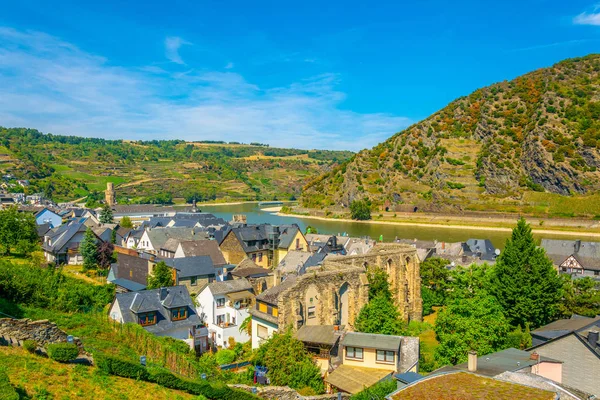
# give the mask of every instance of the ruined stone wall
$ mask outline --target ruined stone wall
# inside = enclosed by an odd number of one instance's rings
[[[56,324],[47,320],[32,321],[29,319],[20,319],[2,318],[0,321],[0,345],[12,345],[21,346],[25,340],[34,340],[40,348],[44,348],[47,344],[63,342],[67,342],[67,334],[63,331],[57,328]],[[78,338],[74,338],[74,342],[80,348],[80,352],[84,350],[81,342]]]

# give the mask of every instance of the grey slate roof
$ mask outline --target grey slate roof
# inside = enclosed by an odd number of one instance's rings
[[[531,332],[534,346],[547,341],[570,333],[575,332],[594,325],[600,327],[600,315],[594,318],[578,316],[574,316],[569,319],[561,319],[536,329]]]
[[[149,239],[155,249],[159,249],[164,246],[168,239],[173,238],[179,240],[194,240],[207,239],[209,236],[207,231],[201,228],[167,228],[162,227],[158,228],[154,228],[147,231]]]
[[[242,279],[229,280],[220,282],[213,282],[208,285],[209,289],[214,296],[219,295],[224,295],[230,293],[242,291],[247,290],[252,290],[252,285],[247,280],[242,278]]]
[[[594,270],[600,270],[600,242],[592,242],[577,240],[565,240],[543,239],[542,238],[541,247],[545,249],[547,254],[552,260],[555,265],[561,265],[569,256],[573,255],[577,260],[585,269]]]
[[[129,280],[122,278],[118,278],[110,281],[110,283],[111,283],[124,288],[132,292],[140,291],[146,289],[146,286],[142,284]]]
[[[87,228],[85,225],[85,219],[80,220],[74,220],[60,226],[49,231],[46,236],[50,237],[50,244],[46,243],[42,245],[43,249],[51,253],[57,253],[61,251],[78,232],[85,232]]]
[[[463,243],[463,254],[470,256],[476,256],[483,260],[493,261],[496,257],[495,253],[496,249],[493,245],[489,239],[468,239],[467,242]]]
[[[315,325],[309,326],[304,324],[295,334],[296,338],[301,341],[307,343],[324,344],[322,345],[334,346],[341,336],[335,332],[333,325]]]
[[[139,292],[116,293],[115,301],[117,302],[125,323],[138,323],[136,313],[140,313],[150,311],[157,311],[157,324],[143,327],[148,331],[156,334],[176,328],[183,327],[190,327],[200,324],[201,322],[195,310],[193,302],[185,286],[173,286],[173,287],[139,291]],[[168,307],[187,307],[188,317],[186,320],[174,321],[170,321],[170,311]]]
[[[290,275],[281,283],[266,290],[257,296],[256,299],[273,305],[277,305],[278,298],[280,293],[287,289],[291,287],[296,283],[297,277],[293,275]]]
[[[275,239],[277,248],[289,248],[292,244],[295,236],[299,230],[298,225],[284,225],[276,226],[268,224],[259,224],[257,225],[249,225],[235,226],[231,229],[241,244],[243,249],[247,253],[268,249],[273,245],[269,243],[269,240]]]
[[[253,277],[265,276],[270,274],[271,270],[260,267],[249,258],[246,258],[236,266],[231,273],[233,276],[244,277],[244,278]]]
[[[380,350],[399,351],[402,341],[402,337],[398,336],[375,334],[352,332],[348,332],[345,336],[341,343],[344,346],[366,348],[378,349]]]
[[[49,223],[43,223],[45,224],[37,225],[36,228],[38,236],[39,237],[44,237],[48,232],[51,228],[51,227]]]
[[[216,240],[195,240],[191,241],[180,241],[179,243],[186,257],[195,256],[210,256],[214,265],[216,266],[225,265],[226,261],[222,253]]]
[[[180,279],[181,278],[208,275],[215,275],[215,269],[212,260],[209,256],[196,256],[198,257],[192,257],[172,258],[160,259],[163,261],[169,266],[178,270]]]
[[[286,255],[281,261],[277,267],[277,268],[282,274],[286,274],[293,273],[303,274],[306,267],[305,264],[310,258],[313,254],[307,251],[303,251],[291,250]]]

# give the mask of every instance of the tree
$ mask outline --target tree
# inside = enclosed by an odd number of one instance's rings
[[[5,255],[9,255],[13,249],[22,254],[27,255],[36,249],[38,241],[36,221],[33,214],[25,212],[19,212],[17,207],[9,207],[0,211],[0,254]]]
[[[563,291],[563,282],[553,267],[552,261],[547,257],[544,250],[536,246],[530,227],[522,217],[513,230],[511,237],[507,241],[504,250],[499,257],[491,275],[490,290],[503,308],[506,316],[513,326],[524,326],[528,322],[534,328],[550,323],[558,314],[559,306]]]
[[[105,204],[102,209],[99,219],[101,223],[111,224],[114,222],[112,209],[111,208],[108,204]]]
[[[369,287],[369,301],[360,311],[355,322],[355,329],[359,332],[393,335],[398,335],[402,334],[404,326],[401,316],[393,300],[389,285],[387,272],[379,269],[369,269],[368,273]]]
[[[276,333],[267,341],[263,343],[255,354],[254,363],[268,368],[268,376],[272,385],[283,386],[288,386],[295,389],[303,389],[309,387],[318,394],[323,393],[324,389],[320,368],[315,363],[311,355],[306,351],[302,342],[294,338],[290,330],[283,333]]]
[[[133,228],[133,224],[129,216],[124,216],[121,220],[119,224],[122,228],[127,228],[131,229]]]
[[[309,225],[306,227],[305,234],[318,234],[318,230],[317,228],[310,225]]]
[[[114,246],[111,242],[100,242],[97,248],[97,263],[99,268],[104,271],[110,268],[112,261]]]
[[[447,364],[455,364],[466,361],[468,351],[474,350],[483,355],[505,348],[508,334],[510,330],[510,325],[503,313],[502,307],[494,297],[487,295],[479,295],[471,298],[458,298],[451,301],[446,308],[439,312],[434,330],[440,345],[436,348],[435,355],[436,361],[442,365]]]
[[[370,202],[367,200],[355,200],[351,202],[350,207],[351,215],[352,219],[359,220],[371,220]]]
[[[164,261],[159,261],[154,267],[151,275],[149,275],[147,279],[148,281],[147,289],[152,289],[164,287],[169,287],[174,285],[173,275],[172,270]]]
[[[421,291],[423,302],[423,313],[426,315],[431,314],[433,306],[441,306],[445,304],[446,291],[448,284],[449,272],[446,266],[449,265],[449,261],[438,257],[434,257],[427,260],[421,264],[420,270],[422,286]]]
[[[586,277],[572,280],[571,275],[560,275],[564,282],[564,300],[561,304],[561,314],[567,318],[575,314],[593,317],[600,314],[600,291],[596,289],[596,282],[590,277]]]
[[[98,249],[96,244],[97,240],[95,235],[92,230],[88,227],[80,244],[79,250],[83,258],[83,269],[88,270],[96,268],[98,260]]]

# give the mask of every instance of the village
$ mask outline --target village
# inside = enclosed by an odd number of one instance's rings
[[[600,384],[591,371],[600,371],[600,317],[573,316],[569,319],[560,319],[531,331],[532,342],[525,348],[510,348],[486,354],[469,351],[462,355],[468,362],[442,366],[432,371],[422,372],[423,352],[420,337],[362,332],[356,328],[359,314],[370,302],[373,274],[382,272],[400,319],[406,324],[423,321],[422,265],[431,259],[443,259],[445,270],[495,263],[501,252],[486,238],[475,238],[455,243],[397,238],[387,243],[367,238],[302,232],[297,225],[248,224],[244,215],[236,215],[230,222],[201,211],[194,205],[183,210],[164,207],[116,204],[114,187],[109,184],[105,193],[105,207],[98,210],[45,204],[18,206],[21,212],[34,214],[45,262],[50,265],[80,265],[85,263],[84,241],[91,239],[100,249],[105,242],[111,250],[105,282],[115,286],[116,294],[108,308],[107,318],[115,323],[138,325],[153,335],[173,338],[184,342],[199,356],[246,345],[255,352],[275,335],[289,332],[302,344],[320,370],[325,392],[334,398],[346,398],[378,385],[394,383],[389,399],[399,399],[411,392],[436,391],[435,387],[456,384],[453,379],[475,391],[499,380],[509,390],[524,394],[550,392],[562,399],[585,399],[600,395]],[[600,243],[543,239],[541,244],[559,274],[598,279],[600,274]],[[256,365],[254,381],[265,392],[270,385],[269,371]],[[238,362],[220,368],[243,368]]]

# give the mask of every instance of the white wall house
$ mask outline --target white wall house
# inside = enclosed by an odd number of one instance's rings
[[[251,284],[245,279],[232,280],[210,283],[197,297],[197,313],[200,317],[206,323],[208,328],[210,341],[216,346],[229,347],[229,338],[233,338],[235,342],[244,343],[250,340],[250,336],[244,331],[240,332],[239,327],[249,315],[248,309],[252,304],[254,300],[254,296]]]

